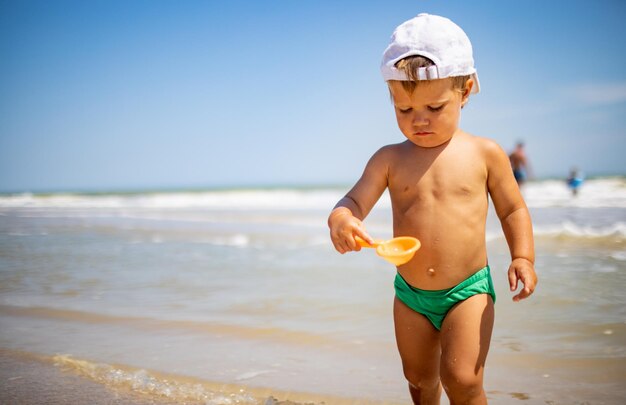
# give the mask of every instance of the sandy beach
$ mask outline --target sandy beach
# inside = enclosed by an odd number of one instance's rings
[[[121,378],[115,381],[105,375],[102,369],[97,371],[86,363],[68,358],[50,357],[15,351],[0,349],[0,397],[4,403],[31,405],[56,404],[97,405],[128,404],[132,405],[217,404],[300,405],[334,404],[339,405],[381,405],[408,404],[408,401],[396,402],[369,401],[364,399],[345,398],[304,393],[284,392],[269,388],[248,387],[241,385],[215,383],[159,373],[141,371],[142,377],[150,376],[148,384]],[[585,361],[553,362],[535,358],[503,356],[495,356],[491,360],[499,371],[509,368],[509,375],[500,374],[490,380],[491,389],[487,391],[490,404],[620,404],[625,394],[623,387],[609,383],[615,375],[625,375],[624,363],[618,360],[600,365]],[[529,366],[555,373],[542,375],[540,380],[512,372],[515,368],[528,370]],[[106,372],[131,375],[140,371],[112,367]],[[529,389],[525,392],[505,391],[505,387],[512,385],[511,380],[519,387],[523,386]],[[566,398],[558,399],[562,383],[572,388]],[[589,369],[596,369],[603,368],[603,373],[590,375]],[[554,376],[558,382],[554,387]]]
[[[67,358],[49,357],[27,353],[0,349],[0,397],[4,403],[36,405],[41,404],[110,405],[114,404],[151,405],[165,405],[186,404],[190,405],[211,404],[307,405],[320,404],[354,405],[356,404],[375,405],[393,404],[374,401],[326,396],[308,393],[282,392],[270,388],[246,387],[241,385],[214,383],[195,379],[150,372],[152,380],[148,383],[131,382],[123,379],[116,381],[107,378],[102,371],[96,371],[85,363]],[[118,367],[113,367],[110,372],[121,374],[126,373],[132,374],[140,371],[123,370]],[[145,377],[146,373],[143,369],[140,373]],[[162,389],[166,384],[168,389]]]
[[[144,397],[131,391],[113,391],[101,384],[73,373],[65,372],[51,362],[47,362],[37,356],[0,349],[0,397],[5,404],[30,404],[35,405],[42,404],[92,404],[96,405],[115,404],[156,405],[172,405],[177,402]]]

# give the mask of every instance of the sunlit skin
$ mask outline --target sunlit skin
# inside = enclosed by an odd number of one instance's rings
[[[337,251],[342,253],[361,250],[354,239],[357,235],[368,241],[373,241],[362,222],[387,187],[392,203],[394,236],[413,236],[421,241],[422,246],[411,261],[396,269],[411,286],[426,290],[450,289],[487,265],[485,234],[489,195],[492,200],[508,243],[512,259],[508,274],[511,291],[517,291],[519,282],[522,288],[512,299],[518,301],[532,295],[537,281],[534,269],[534,247],[530,215],[513,176],[507,154],[493,141],[463,132],[458,126],[462,106],[467,102],[473,82],[468,80],[465,91],[453,90],[450,79],[421,82],[413,93],[406,92],[398,81],[389,83],[399,128],[406,138],[404,142],[383,147],[372,156],[358,182],[338,204],[329,217],[331,239]],[[441,331],[437,331],[424,316],[410,309],[397,299],[393,305],[397,344],[414,403],[439,404],[442,383],[452,403],[482,404],[487,402],[482,386],[483,371],[491,336],[494,312],[492,298],[486,294],[478,294],[456,305],[445,318]]]

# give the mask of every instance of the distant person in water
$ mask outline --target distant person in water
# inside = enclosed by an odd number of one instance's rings
[[[530,171],[527,157],[524,150],[524,146],[523,142],[518,142],[513,152],[509,155],[509,159],[511,164],[514,176],[519,186],[523,185],[523,183],[527,180]]]
[[[567,184],[571,191],[573,196],[577,196],[579,188],[580,188],[584,181],[584,175],[578,168],[574,167],[570,171],[570,173],[567,180]]]

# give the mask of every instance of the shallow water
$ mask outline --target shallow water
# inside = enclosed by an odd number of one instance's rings
[[[16,195],[0,197],[0,347],[56,358],[61,367],[83,361],[99,370],[121,369],[148,375],[157,395],[176,391],[154,375],[165,373],[178,382],[192,377],[207,383],[234,383],[234,395],[249,387],[266,387],[277,392],[302,392],[406,404],[407,394],[394,341],[391,309],[395,269],[369,250],[342,256],[333,251],[327,235],[326,215],[345,190],[331,189],[288,189],[167,193]],[[486,234],[497,295],[495,330],[486,373],[486,388],[492,401],[500,403],[618,403],[626,396],[626,298],[622,292],[626,284],[626,182],[622,178],[589,180],[577,198],[572,198],[562,183],[550,181],[529,184],[524,191],[534,222],[540,285],[533,298],[521,303],[511,302],[506,280],[508,251],[496,218],[490,213]],[[391,236],[389,203],[385,196],[366,223],[371,234],[384,239]],[[114,386],[113,382],[87,373],[86,377]]]

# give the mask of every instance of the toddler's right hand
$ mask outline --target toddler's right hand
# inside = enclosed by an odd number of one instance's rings
[[[355,241],[355,236],[358,236],[369,243],[375,242],[367,232],[362,222],[357,218],[353,216],[350,210],[344,207],[338,207],[331,212],[328,221],[332,243],[337,251],[342,254],[352,251],[361,251],[361,246]]]

